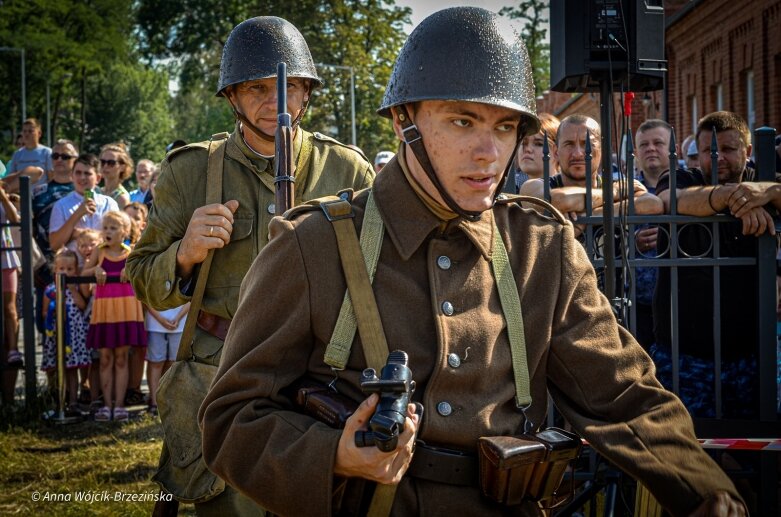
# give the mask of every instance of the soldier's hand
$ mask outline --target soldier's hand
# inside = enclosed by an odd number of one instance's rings
[[[714,494],[703,502],[691,515],[691,517],[745,517],[747,512],[743,504],[739,501],[733,498],[727,493],[723,491],[719,491]]]
[[[403,431],[399,436],[397,448],[391,452],[382,452],[376,446],[358,448],[355,444],[355,432],[361,430],[366,430],[368,423],[374,412],[379,399],[378,394],[373,394],[364,401],[347,421],[338,445],[334,469],[334,474],[346,477],[359,477],[384,484],[396,484],[400,482],[411,461],[414,448],[415,438],[419,422],[419,417],[415,412],[415,404],[408,404],[408,413]]]
[[[184,236],[177,251],[177,275],[181,278],[189,278],[195,265],[204,261],[210,249],[222,248],[229,243],[234,221],[233,215],[238,208],[239,204],[238,200],[231,200],[223,204],[213,204],[204,206],[195,210],[191,218]]]

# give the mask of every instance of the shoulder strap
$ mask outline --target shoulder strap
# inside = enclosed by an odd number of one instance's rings
[[[201,265],[190,307],[183,332],[180,347],[177,354],[177,361],[186,360],[192,357],[192,344],[197,317],[200,309],[215,249],[210,249],[206,258]],[[227,133],[222,133],[213,136],[209,143],[207,175],[206,204],[220,203],[222,199],[222,192],[225,146]]]
[[[511,351],[512,362],[516,391],[516,406],[524,410],[531,405],[530,384],[526,350],[525,336],[519,295],[507,252],[507,251],[498,228],[494,223],[494,250],[491,265],[499,293],[500,300],[506,322]]]
[[[371,284],[375,273],[383,238],[384,228],[381,218],[374,205],[373,195],[370,190],[362,229],[360,244],[356,234],[355,227],[351,220],[353,216],[351,202],[344,200],[325,202],[320,204],[326,216],[332,223],[336,234],[340,257],[348,289],[344,297],[339,317],[325,355],[324,361],[337,370],[344,369],[349,356],[356,329],[360,332],[368,367],[379,371],[385,363],[389,352],[379,313]]]
[[[371,284],[375,273],[384,233],[384,225],[373,200],[373,192],[370,190],[359,243],[354,224],[350,220],[353,216],[351,202],[343,200],[321,204],[326,216],[334,225],[341,260],[348,288],[335,329],[326,351],[325,362],[337,369],[343,369],[348,359],[357,324],[368,366],[379,372],[386,362],[389,351]],[[377,484],[366,517],[386,517],[390,514],[398,485]]]

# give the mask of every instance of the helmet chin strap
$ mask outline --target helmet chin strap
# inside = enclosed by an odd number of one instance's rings
[[[476,221],[480,219],[483,211],[467,211],[460,207],[444,188],[434,170],[424,146],[421,135],[413,122],[405,105],[396,106],[405,144],[409,146],[419,163],[443,199],[445,203],[451,210],[469,221]],[[501,193],[504,185],[507,180],[508,174],[512,167],[512,163],[525,131],[525,124],[519,124],[517,131],[517,137],[513,152],[494,193],[494,202]]]
[[[275,142],[275,136],[266,133],[252,123],[238,108],[233,102],[226,92],[224,96],[232,107],[235,119],[239,121],[253,133],[260,138],[268,142]],[[291,122],[292,129],[296,129],[308,109],[309,99],[308,97],[303,101],[301,110],[296,118]]]

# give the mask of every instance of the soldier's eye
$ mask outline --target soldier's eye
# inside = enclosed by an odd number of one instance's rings
[[[454,119],[453,122],[456,126],[461,127],[470,127],[471,123],[469,120],[463,119]]]

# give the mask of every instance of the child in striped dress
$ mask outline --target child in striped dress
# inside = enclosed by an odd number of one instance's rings
[[[100,355],[100,378],[105,404],[95,415],[96,421],[107,421],[112,418],[111,401],[114,400],[113,419],[117,421],[125,421],[129,418],[124,402],[128,381],[128,351],[130,346],[142,347],[147,345],[142,306],[135,297],[132,287],[128,282],[125,273],[125,263],[131,249],[124,242],[131,234],[131,220],[125,212],[113,211],[105,215],[102,222],[103,243],[91,256],[82,273],[85,277],[95,274],[97,285],[95,291],[90,325],[87,341],[87,347],[99,349]],[[106,283],[109,277],[118,278],[119,282]]]

